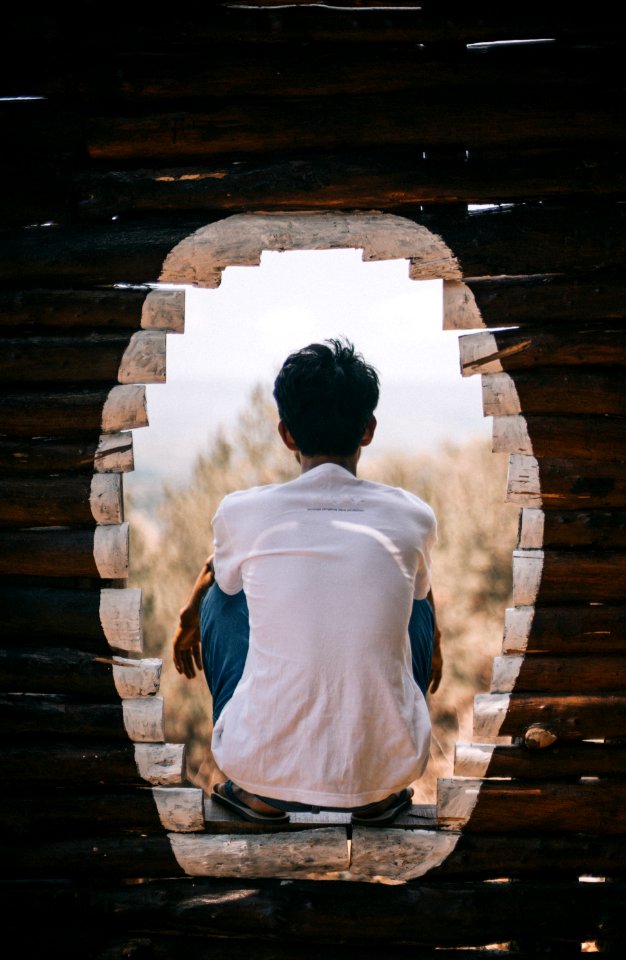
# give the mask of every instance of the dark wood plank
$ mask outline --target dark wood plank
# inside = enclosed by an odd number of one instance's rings
[[[485,334],[472,334],[460,337],[461,367],[464,376],[493,372],[496,366],[505,372],[551,367],[555,368],[574,367],[570,374],[576,376],[576,368],[589,366],[607,368],[626,366],[626,335],[621,325],[608,323],[604,326],[578,327],[557,330],[553,328],[524,326],[523,330],[515,329],[493,331],[487,339]],[[485,346],[469,348],[477,340],[481,340]],[[475,284],[469,284],[470,288],[474,288]]]
[[[18,329],[23,332],[70,331],[100,332],[118,330],[138,330],[140,326],[142,307],[150,289],[147,285],[113,289],[42,289],[0,290],[0,327]]]
[[[601,339],[603,324],[612,318],[623,319],[626,290],[623,278],[618,274],[595,274],[587,277],[547,275],[542,270],[538,276],[471,279],[466,281],[474,296],[483,320],[487,327],[519,325],[555,338],[555,347],[562,343],[566,351],[570,352],[566,345],[571,335],[575,346],[581,323],[597,325]],[[541,349],[537,362],[541,363],[541,357],[550,358],[550,349],[547,343],[545,350]],[[498,339],[516,335],[493,332]],[[610,327],[617,330],[617,337],[621,336],[621,323]],[[589,332],[589,340],[594,339],[593,333]]]
[[[0,383],[73,383],[88,382],[92,387],[100,381],[117,382],[121,360],[130,342],[130,333],[92,333],[75,336],[41,336],[4,337],[2,357],[0,361]]]
[[[552,782],[538,783],[485,781],[481,784],[478,798],[469,818],[462,827],[464,833],[515,833],[535,834],[561,832],[586,833],[592,824],[594,833],[605,835],[623,835],[626,831],[626,815],[625,811],[626,781],[600,779],[568,783]],[[458,789],[463,790],[463,781],[459,781]],[[451,818],[450,827],[455,824]]]
[[[0,438],[0,474],[5,476],[9,473],[14,475],[47,474],[62,472],[82,472],[93,473],[95,457],[98,446],[98,438],[78,438],[73,441],[65,441],[55,438],[43,437],[27,438]]]
[[[565,547],[579,548],[588,547],[595,549],[618,550],[626,549],[626,510],[575,510],[559,511],[552,509],[553,502],[549,501],[544,506],[543,531],[543,547],[553,549]],[[587,493],[587,503],[591,497]]]
[[[52,791],[46,789],[47,783],[41,777],[36,794],[11,794],[0,797],[1,835],[5,842],[31,844],[40,840],[57,840],[96,834],[103,835],[131,836],[140,834],[163,835],[163,829],[150,788],[142,785],[135,769],[134,779],[131,768],[134,764],[131,746],[125,748],[128,755],[124,758],[118,745],[118,763],[113,763],[115,747],[110,747],[101,755],[102,783],[110,782],[113,789],[108,792],[102,787],[89,792],[89,781],[93,778],[94,787],[98,785],[92,770],[98,759],[85,751],[86,777],[81,776],[73,765],[66,766],[67,783],[74,782],[74,791],[60,789]],[[53,752],[61,767],[56,778],[58,784],[61,780],[61,770],[68,756]],[[35,754],[30,757],[25,749],[21,754],[24,763],[44,758]],[[3,761],[7,752],[2,751]],[[117,765],[117,776],[113,770]]]
[[[614,515],[619,525],[626,496],[626,463],[616,461],[612,462],[576,459],[514,457],[510,458],[507,485],[507,498],[525,506],[541,506],[544,510],[555,514],[553,522],[558,523],[557,515],[567,516],[566,511],[580,512],[592,506],[588,523],[593,524],[593,516],[602,526],[605,516]],[[614,508],[610,512],[605,508]]]
[[[426,203],[500,203],[574,195],[623,196],[626,192],[625,156],[616,145],[612,153],[583,140],[574,151],[520,148],[514,152],[477,149],[461,157],[458,150],[393,147],[394,165],[389,165],[390,149],[363,148],[357,155],[346,149],[329,154],[301,149],[285,155],[233,161],[225,157],[218,162],[181,166],[104,169],[87,168],[75,174],[72,197],[59,197],[57,219],[89,220],[131,212],[192,212],[198,209],[240,214],[255,208],[271,211],[330,209],[395,209]],[[3,211],[18,223],[31,222],[35,214],[26,214],[27,204],[34,204],[28,175],[21,187],[17,176],[8,172],[4,181],[12,187],[3,198]],[[594,289],[597,312],[602,302],[601,320],[620,309],[615,300],[603,297]],[[38,208],[40,219],[44,219],[52,197],[59,195],[51,183]],[[572,307],[581,316],[583,303]],[[547,307],[534,317],[536,323]]]
[[[556,657],[548,655],[538,655],[528,654],[524,658],[513,688],[516,693],[543,691],[551,694],[558,693],[570,694],[581,693],[619,692],[626,691],[626,655],[610,655],[602,656],[590,654],[581,656],[572,655]],[[508,692],[509,686],[506,691],[497,689],[499,683],[494,683],[493,692]],[[501,658],[506,666],[506,658]]]
[[[520,204],[513,207],[461,212],[445,216],[439,207],[412,211],[411,217],[442,237],[459,259],[465,277],[537,274],[560,272],[585,273],[590,270],[620,269],[626,253],[626,228],[620,205],[607,203],[592,204],[588,201],[571,207],[547,204],[537,207]],[[161,274],[163,261],[172,248],[197,229],[221,217],[218,212],[207,210],[204,215],[171,220],[144,218],[132,221],[122,220],[79,228],[74,227],[38,228],[28,231],[6,231],[0,235],[0,286],[84,286],[94,284],[156,282]]]
[[[496,373],[483,375],[483,411],[485,416],[554,414],[559,415],[595,415],[624,416],[626,412],[626,392],[623,388],[624,382],[624,372],[616,370],[599,371],[567,367],[561,368],[555,367],[532,370],[514,370],[507,373]]]
[[[603,878],[623,876],[626,850],[626,842],[622,836],[600,836],[590,833],[565,836],[532,836],[502,833],[498,835],[464,833],[453,852],[441,866],[430,872],[429,880],[448,880],[458,878],[478,878],[500,880],[504,878],[531,878],[551,876],[555,880],[560,877],[594,876]],[[581,888],[611,886],[603,883],[585,884]],[[533,920],[533,931],[538,930]],[[530,929],[526,920],[528,934]]]
[[[538,458],[599,460],[626,462],[626,438],[624,418],[593,416],[546,416],[529,414],[520,416],[494,418],[494,451],[531,454]],[[520,444],[517,424],[523,420],[525,433],[528,439]]]
[[[183,871],[177,864],[167,835],[161,835],[128,837],[101,835],[87,838],[79,837],[45,841],[29,845],[4,841],[0,846],[3,862],[13,878],[58,877],[60,867],[65,877],[102,878],[165,877],[182,877]]]
[[[516,652],[524,650],[537,653],[584,653],[619,652],[624,649],[624,639],[626,628],[626,606],[603,605],[597,606],[573,605],[548,607],[537,606],[530,613],[530,627],[515,631],[512,623],[505,623],[504,651]],[[520,641],[514,641],[514,633],[520,633]]]
[[[76,646],[83,650],[105,656],[111,652],[100,623],[100,590],[72,589],[50,587],[19,587],[12,583],[8,585],[0,581],[0,630],[6,642],[14,642],[25,645],[44,641],[53,644],[60,639],[65,646]]]
[[[537,598],[538,603],[546,602],[573,603],[583,598],[588,602],[621,602],[623,598],[623,578],[626,573],[626,553],[610,552],[595,552],[574,551],[570,553],[549,550],[545,550],[541,582]]]
[[[63,577],[95,577],[99,575],[94,554],[94,531],[95,521],[91,518],[92,527],[84,529],[72,529],[0,530],[0,574]]]
[[[45,436],[60,437],[77,434],[100,436],[102,421],[102,411],[113,383],[107,387],[76,389],[67,388],[40,392],[5,392],[0,397],[0,431],[8,436],[37,437]]]
[[[70,648],[50,647],[43,648],[0,649],[0,688],[3,692],[48,693],[75,696],[79,698],[105,702],[119,703],[119,696],[114,683],[112,672],[111,656],[100,656]]]
[[[128,742],[128,734],[124,726],[121,702],[101,704],[76,701],[68,696],[52,695],[30,695],[23,693],[0,694],[0,734],[3,738],[34,734],[38,739],[68,738],[77,740],[100,737],[109,741],[113,739]]]
[[[299,97],[297,101],[260,98],[204,103],[203,110],[183,101],[170,110],[143,115],[93,113],[85,119],[85,144],[90,157],[98,161],[160,161],[174,165],[237,153],[251,155],[310,148],[329,150],[374,146],[454,147],[465,149],[505,148],[510,150],[529,143],[540,146],[575,145],[585,139],[592,142],[610,142],[624,146],[626,136],[619,116],[624,107],[623,96],[605,89],[601,99],[586,88],[573,98],[569,90],[554,92],[549,99],[541,89],[525,90],[523,108],[498,88],[486,88],[482,94],[480,111],[469,110],[457,93],[418,97],[401,94],[390,97],[375,95],[328,98]],[[47,151],[54,150],[58,129],[58,116],[50,115]],[[11,151],[34,149],[29,139],[23,147],[16,132],[7,129]],[[39,119],[38,139],[46,143],[46,116]]]
[[[417,945],[420,957],[428,946],[483,946],[481,936],[493,943],[505,942],[529,934],[529,916],[536,932],[581,941],[594,938],[601,926],[622,922],[624,882],[585,884],[562,876],[552,881],[534,878],[518,882],[489,883],[465,881],[439,883],[428,880],[395,886],[343,882],[294,881],[286,884],[274,879],[246,882],[195,877],[120,885],[114,882],[31,881],[2,888],[7,917],[23,916],[23,908],[31,906],[43,925],[68,923],[69,918],[88,929],[112,931],[147,929],[152,934],[175,932],[178,936],[203,935],[212,953],[215,936],[239,946],[264,951],[271,945],[281,951],[275,960],[292,960],[295,942],[299,954],[314,944],[332,959],[339,934],[343,951],[356,944],[361,952],[373,944],[385,953],[396,944]],[[489,838],[462,838],[467,853],[483,839],[489,847]],[[579,849],[590,848],[591,840],[578,841]],[[614,862],[624,847],[616,840]],[[561,849],[575,848],[576,840],[569,840]],[[344,954],[351,960],[362,954]],[[263,951],[261,959],[274,960]],[[441,960],[450,960],[446,951]]]
[[[0,527],[76,526],[95,526],[95,520],[90,505],[92,475],[87,473],[74,476],[12,477],[0,476]]]
[[[502,736],[522,737],[531,725],[540,724],[549,728],[561,740],[620,738],[626,729],[626,694],[587,695],[553,695],[513,692],[508,698],[505,717],[497,733]],[[560,776],[606,776],[617,775],[626,768],[626,755],[624,748],[591,743],[559,749],[557,753],[523,751],[516,751],[512,748],[504,748],[503,763],[499,762],[500,753],[496,754],[493,770],[509,769],[510,773],[489,772],[494,775],[529,777],[529,770],[534,771],[532,775],[545,779],[555,778],[557,768]],[[484,734],[482,724],[477,724],[478,705],[483,697],[493,696],[478,694],[475,709],[475,735],[477,740]],[[538,754],[547,755],[537,760]]]
[[[101,29],[90,39],[94,51],[110,50],[135,54],[149,47],[160,52],[182,46],[216,41],[267,44],[320,42],[365,43],[443,43],[464,45],[473,42],[552,38],[594,42],[601,38],[607,41],[614,39],[613,6],[600,4],[593,19],[585,8],[569,9],[567,18],[563,18],[561,8],[527,3],[523,8],[494,7],[492,3],[473,4],[470,11],[464,6],[454,8],[454,19],[450,19],[449,12],[429,3],[404,8],[399,3],[395,9],[333,9],[333,4],[316,5],[288,4],[279,9],[264,9],[264,3],[233,10],[230,4],[213,4],[200,18],[171,9],[167,24],[148,18],[148,8],[141,4],[132,7],[116,4],[111,11],[112,22],[103,21]],[[7,27],[7,40],[15,44],[15,50],[31,56],[36,63],[38,54],[49,64],[63,63],[68,54],[74,51],[81,36],[80,24],[65,11],[53,11],[42,24],[20,11],[13,12]],[[118,16],[126,14],[124,31],[118,30],[114,10]]]

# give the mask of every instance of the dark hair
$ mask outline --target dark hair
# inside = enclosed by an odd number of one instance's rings
[[[313,343],[288,356],[275,380],[273,393],[280,417],[291,434],[299,450],[307,456],[324,455],[347,456],[356,451],[379,400],[379,378],[376,370],[366,362],[349,341],[340,339],[328,339],[323,343]]]

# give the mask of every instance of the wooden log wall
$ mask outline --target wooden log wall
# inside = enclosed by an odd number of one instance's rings
[[[606,11],[552,5],[445,7],[425,0],[420,4],[216,4],[156,18],[146,9],[111,6],[93,34],[69,11],[6,13],[5,39],[14,56],[0,64],[0,118],[4,135],[0,244],[0,627],[0,747],[5,769],[1,844],[7,871],[2,893],[13,914],[35,907],[47,924],[30,941],[55,939],[80,956],[88,932],[95,956],[125,955],[139,948],[170,957],[203,954],[196,938],[210,936],[214,952],[254,942],[257,958],[297,940],[300,953],[321,943],[405,957],[405,944],[458,948],[505,942],[517,953],[593,941],[602,951],[621,950],[626,827],[623,811],[626,731],[624,544],[624,211],[623,40]],[[391,829],[351,831],[341,819],[293,821],[288,831],[260,831],[216,810],[186,781],[183,745],[165,742],[159,661],[142,656],[141,591],[127,587],[129,530],[123,515],[123,474],[133,468],[132,431],[148,425],[144,385],[165,379],[166,335],[184,330],[184,292],[158,282],[217,284],[226,264],[247,261],[245,220],[238,255],[212,247],[213,275],[186,274],[194,235],[229,216],[262,213],[369,215],[395,215],[435,238],[430,252],[408,257],[409,276],[444,278],[444,327],[460,331],[460,372],[482,377],[485,415],[493,418],[493,451],[510,456],[506,498],[520,506],[519,542],[512,558],[514,589],[490,692],[476,697],[473,740],[457,744],[455,775],[440,782],[436,809],[414,809]]]

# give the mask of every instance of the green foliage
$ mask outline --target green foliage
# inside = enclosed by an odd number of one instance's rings
[[[439,540],[434,554],[433,589],[444,646],[444,672],[441,687],[429,702],[434,728],[432,759],[425,777],[415,786],[419,802],[433,802],[437,776],[450,776],[455,739],[471,739],[473,694],[488,689],[492,657],[499,652],[502,640],[503,613],[511,593],[511,555],[517,531],[517,509],[504,502],[506,463],[481,440],[472,440],[461,446],[445,445],[427,455],[411,457],[399,454],[371,459],[359,467],[360,476],[410,489],[432,506],[437,516]],[[165,701],[166,735],[170,742],[187,742],[189,774],[194,781],[208,788],[220,775],[210,758],[211,708],[209,693],[202,675],[191,681],[180,678],[173,667],[170,647],[179,612],[206,556],[212,552],[211,519],[222,497],[232,491],[270,482],[283,482],[298,475],[298,465],[277,436],[277,415],[268,389],[257,384],[231,435],[218,432],[206,452],[197,458],[188,484],[178,489],[166,485],[155,515],[149,516],[135,503],[126,504],[131,524],[131,584],[142,588],[147,655],[164,658],[161,688]]]

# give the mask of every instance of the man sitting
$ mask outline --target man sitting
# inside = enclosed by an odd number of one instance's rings
[[[285,483],[264,485],[226,495],[213,517],[214,551],[195,583],[174,637],[174,662],[179,672],[191,678],[202,666],[213,698],[212,756],[229,780],[215,786],[212,797],[248,820],[279,823],[288,820],[288,811],[351,810],[353,823],[386,825],[411,804],[410,783],[422,775],[428,759],[431,729],[425,694],[439,685],[442,663],[430,581],[431,550],[436,540],[436,519],[430,507],[407,490],[356,478],[361,449],[374,439],[379,377],[347,341],[330,340],[310,345],[286,358],[274,384],[281,438],[300,464],[300,476]]]

